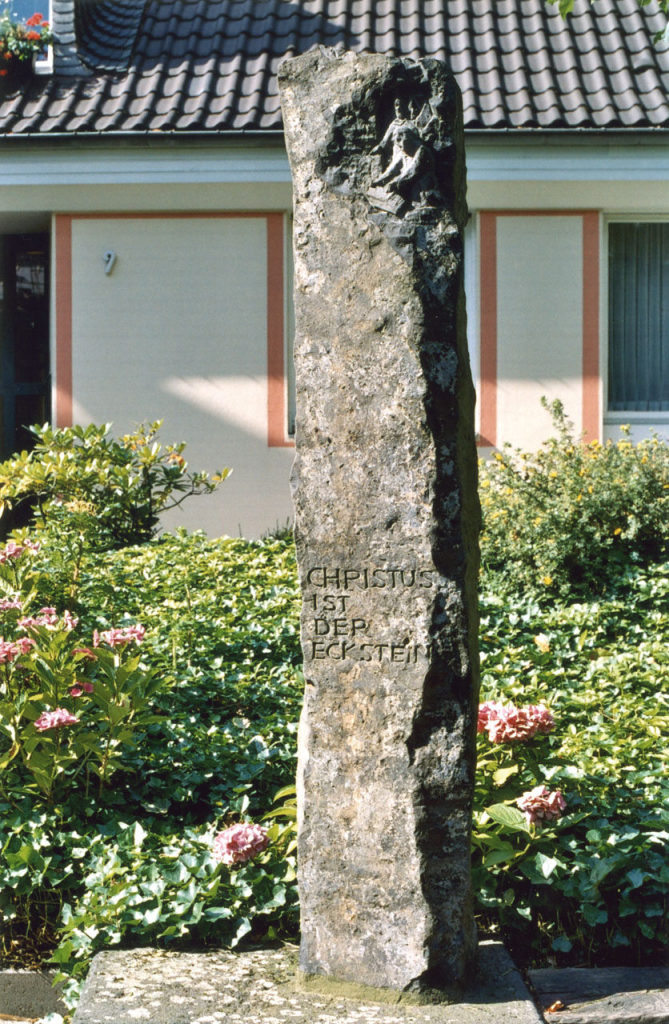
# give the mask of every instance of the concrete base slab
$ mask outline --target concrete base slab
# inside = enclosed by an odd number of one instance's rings
[[[16,969],[0,969],[0,1016],[35,1019],[54,1012],[64,1014],[66,1010],[64,1004],[60,998],[59,989],[52,987],[53,972]]]
[[[669,1024],[669,968],[589,968],[542,969],[529,971],[529,978],[547,1022],[559,1021],[559,1024]]]
[[[326,994],[299,990],[297,983],[297,948],[286,947],[240,952],[175,953],[148,949],[100,953],[95,957],[71,1024],[540,1024],[541,1020],[520,975],[503,946],[498,943],[484,943],[480,946],[476,979],[459,1004],[426,1005],[378,1003],[345,997],[335,993]]]

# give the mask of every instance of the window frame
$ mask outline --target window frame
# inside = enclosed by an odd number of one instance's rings
[[[601,369],[603,397],[603,426],[610,425],[615,426],[627,424],[640,426],[659,427],[669,424],[669,410],[652,410],[648,411],[626,410],[609,410],[609,366],[610,344],[609,321],[609,225],[616,223],[633,224],[656,223],[669,223],[669,214],[645,213],[618,213],[606,215],[604,219],[604,231],[602,259],[601,294],[602,298],[601,309],[602,333]]]

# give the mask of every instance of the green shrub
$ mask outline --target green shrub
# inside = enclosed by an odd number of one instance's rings
[[[669,537],[669,446],[655,439],[634,445],[625,436],[618,442],[582,444],[575,436],[559,401],[550,406],[556,434],[531,455],[506,447],[480,466],[480,490],[483,515],[481,546],[483,573],[495,575],[498,588],[542,594],[548,599],[573,594],[602,593],[628,566],[649,564],[666,556]]]
[[[107,550],[144,542],[155,536],[160,514],[179,505],[191,495],[211,493],[230,472],[225,470],[211,478],[205,473],[191,473],[183,456],[185,444],[161,446],[158,439],[160,421],[137,428],[135,433],[114,440],[109,434],[110,425],[81,427],[53,428],[47,425],[31,428],[38,441],[30,452],[22,452],[0,465],[0,514],[29,506],[37,534],[50,530],[66,561],[79,564],[84,550]]]

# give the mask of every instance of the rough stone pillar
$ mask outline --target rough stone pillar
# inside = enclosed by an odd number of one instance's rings
[[[294,180],[297,420],[294,483],[297,547],[303,602],[301,626],[306,686],[299,741],[299,880],[302,934],[300,964],[304,975],[427,995],[431,999],[452,997],[468,971],[476,944],[470,902],[469,853],[477,695],[476,598],[478,511],[472,387],[466,346],[461,233],[466,215],[461,113],[457,86],[441,63],[317,49],[283,63],[279,75],[287,145]]]

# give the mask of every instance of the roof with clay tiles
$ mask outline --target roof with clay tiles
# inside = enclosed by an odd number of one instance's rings
[[[448,63],[463,92],[465,127],[471,130],[628,130],[669,128],[669,49],[653,45],[653,33],[662,26],[662,16],[639,8],[636,0],[576,0],[576,11],[566,23],[544,0],[53,0],[54,30],[58,39],[53,75],[36,75],[16,92],[6,92],[0,104],[0,135],[23,136],[65,134],[278,132],[282,129],[275,72],[281,57],[302,52],[317,43],[396,55],[436,57]]]

